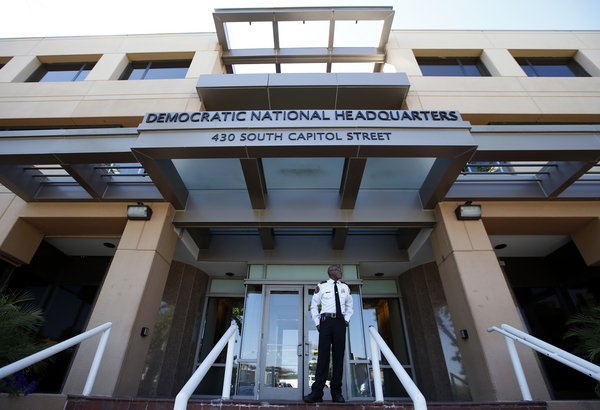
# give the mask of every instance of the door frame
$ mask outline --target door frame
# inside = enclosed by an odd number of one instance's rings
[[[265,285],[263,289],[264,299],[262,315],[261,336],[259,347],[260,349],[257,371],[259,382],[258,396],[260,400],[301,400],[303,393],[304,363],[304,342],[305,338],[304,331],[306,317],[302,314],[304,311],[304,285]],[[298,355],[298,387],[294,389],[293,397],[289,396],[293,393],[289,389],[265,387],[264,381],[266,370],[266,359],[267,351],[266,346],[269,328],[268,328],[271,303],[271,292],[276,291],[296,292],[299,300],[298,309],[298,322],[302,329],[299,329],[298,335],[297,346],[299,352],[301,348],[301,355]]]

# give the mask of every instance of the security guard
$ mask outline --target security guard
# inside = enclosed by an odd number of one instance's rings
[[[346,328],[353,313],[353,300],[351,296],[349,287],[339,280],[342,278],[342,271],[338,265],[332,265],[328,269],[329,280],[320,283],[316,288],[311,303],[311,315],[319,333],[318,357],[315,381],[312,386],[312,392],[303,398],[304,402],[311,403],[322,402],[323,391],[328,373],[330,357],[329,351],[331,347],[333,357],[331,387],[332,402],[345,403],[342,393],[342,379],[345,344]],[[318,308],[321,304],[320,313]]]

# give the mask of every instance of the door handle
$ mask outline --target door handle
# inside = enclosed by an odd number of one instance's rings
[[[310,350],[309,351],[310,347],[310,344],[307,342],[305,342],[306,347],[305,348],[305,355],[308,356],[309,356]]]
[[[302,356],[302,344],[299,344],[297,347],[297,354],[298,356]]]

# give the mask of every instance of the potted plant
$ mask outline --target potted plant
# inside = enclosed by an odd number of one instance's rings
[[[569,331],[565,334],[564,338],[575,337],[579,340],[573,352],[573,353],[595,364],[599,364],[600,360],[600,306],[596,305],[592,305],[581,308],[581,313],[572,315],[565,324],[571,327]],[[595,389],[599,398],[600,396],[600,382],[598,382]]]
[[[33,336],[44,319],[42,310],[27,302],[33,300],[33,296],[27,293],[12,292],[3,287],[0,290],[0,367],[3,367],[40,351],[47,347],[45,343],[35,342]],[[15,396],[22,394],[26,396],[36,388],[37,382],[28,382],[24,374],[31,370],[38,370],[43,369],[44,363],[40,362],[0,380],[0,392]]]

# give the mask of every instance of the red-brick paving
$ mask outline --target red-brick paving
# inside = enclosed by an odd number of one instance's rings
[[[413,404],[409,402],[389,402],[379,403],[349,402],[340,404],[328,403],[308,404],[301,402],[282,402],[240,401],[234,400],[230,401],[212,400],[189,400],[186,410],[320,410],[414,410]],[[77,396],[69,396],[65,410],[173,410],[175,399],[133,398],[125,398],[93,396],[89,397]],[[427,402],[427,408],[431,410],[547,410],[546,402],[536,401],[528,402]]]

